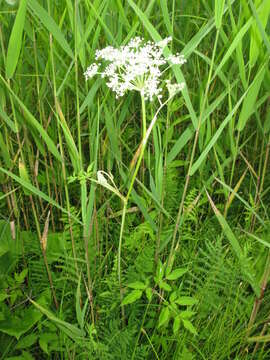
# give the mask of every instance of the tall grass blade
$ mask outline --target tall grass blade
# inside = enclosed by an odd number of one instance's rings
[[[250,53],[249,57],[250,61],[250,69],[254,66],[261,50],[261,46],[262,39],[266,47],[269,55],[270,55],[270,46],[269,35],[266,34],[265,29],[269,17],[270,11],[270,1],[264,1],[260,7],[261,8],[257,11],[255,6],[252,0],[249,0],[250,7],[252,11],[254,17],[256,21],[256,24],[253,24],[251,33],[250,48]]]
[[[265,65],[267,64],[264,64],[257,74],[253,81],[249,87],[249,91],[248,91],[243,103],[238,122],[237,127],[238,131],[242,131],[245,128],[247,121],[253,113],[254,111],[254,106],[256,102],[257,97],[261,87],[261,85],[265,75]]]
[[[41,198],[60,210],[65,213],[70,215],[77,223],[82,224],[80,220],[78,218],[71,214],[69,214],[67,210],[61,206],[54,200],[44,193],[32,185],[31,183],[24,180],[13,173],[1,167],[0,168],[0,172],[1,172],[7,175],[13,179],[17,182],[24,188],[26,189],[33,194]]]
[[[7,53],[6,64],[6,77],[11,78],[15,71],[18,61],[20,54],[22,42],[22,38],[26,12],[27,4],[27,0],[21,0],[19,4],[19,8],[16,16],[9,41]]]
[[[251,26],[253,21],[253,20],[251,17],[246,23],[239,31],[235,37],[227,51],[222,58],[222,59],[219,64],[214,73],[213,78],[214,79],[225,64],[229,59],[234,51],[240,43],[243,37],[247,32]]]
[[[58,26],[54,20],[42,6],[35,0],[28,0],[28,3],[30,8],[35,14],[46,28],[52,35],[60,46],[65,52],[68,55],[72,58],[73,58],[73,53],[65,37]]]
[[[20,99],[10,87],[9,85],[0,74],[0,78],[8,90],[24,112],[25,117],[28,121],[31,126],[38,131],[38,132],[43,139],[46,144],[47,144],[48,148],[51,152],[57,159],[61,161],[61,157],[54,143],[47,133],[40,124],[31,113]]]
[[[215,24],[217,29],[220,29],[222,25],[222,19],[224,10],[225,0],[215,0]]]

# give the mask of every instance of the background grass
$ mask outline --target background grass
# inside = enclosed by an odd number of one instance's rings
[[[269,22],[270,4],[268,0],[136,1],[105,0],[11,1],[0,0],[0,158],[1,206],[0,237],[0,359],[270,359],[268,324],[270,311],[268,283],[269,273],[269,192],[270,186],[269,165],[270,123],[269,100],[270,86],[269,59],[270,51]],[[94,58],[95,50],[109,45],[118,46],[126,43],[136,35],[155,42],[168,36],[174,37],[170,51],[184,54],[188,62],[183,66],[173,68],[170,76],[179,82],[186,81],[186,88],[160,113],[150,138],[128,207],[123,242],[121,267],[124,297],[133,292],[129,285],[139,282],[150,287],[152,296],[137,291],[138,300],[124,307],[124,322],[121,312],[117,271],[117,253],[121,219],[121,204],[118,198],[89,180],[99,170],[111,172],[121,192],[126,194],[129,166],[141,140],[141,113],[139,96],[131,92],[118,101],[99,78],[85,82],[83,73]],[[157,278],[164,264],[170,265],[169,258],[174,260],[173,269],[180,268],[185,270],[182,276],[168,283],[170,290]],[[190,325],[184,321],[175,329],[175,311],[189,312]],[[194,300],[186,305],[172,305],[171,293]],[[148,120],[155,112],[159,104],[147,103]]]

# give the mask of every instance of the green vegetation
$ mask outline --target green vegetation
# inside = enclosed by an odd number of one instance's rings
[[[173,359],[178,360],[269,359],[270,292],[268,282],[270,274],[269,164],[270,128],[270,71],[269,0],[152,0],[148,1],[120,0],[0,0],[0,199],[0,359]],[[171,36],[172,40],[164,49],[164,57],[179,53],[186,57],[186,64],[171,66],[164,78],[175,84],[186,83],[185,88],[169,99],[164,80],[162,84],[162,107],[157,98],[147,102],[138,92],[130,91],[117,99],[101,77],[96,76],[85,81],[84,72],[95,59],[95,52],[108,46],[121,47],[137,36],[156,43]]]

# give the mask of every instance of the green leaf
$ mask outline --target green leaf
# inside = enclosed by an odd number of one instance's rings
[[[148,301],[151,301],[153,295],[153,291],[152,288],[146,288],[145,292],[146,294],[146,298],[147,296]]]
[[[25,333],[31,329],[34,325],[36,323],[41,319],[42,315],[39,311],[37,311],[33,306],[21,312],[11,313],[13,314],[8,314],[5,318],[5,319],[0,321],[0,331],[1,331],[11,336],[15,336],[17,340]]]
[[[196,312],[190,311],[186,310],[188,311],[182,311],[180,314],[181,319],[188,319],[192,317],[195,313]]]
[[[29,347],[33,345],[36,341],[38,337],[38,335],[36,334],[31,334],[24,337],[20,340],[18,342],[15,347],[15,349],[24,349]]]
[[[76,294],[76,315],[78,323],[79,324],[81,329],[83,329],[84,325],[84,317],[85,313],[82,311],[81,306],[81,293],[80,289],[81,281],[81,274],[79,277]],[[89,301],[85,302],[88,303],[88,302]],[[85,309],[85,304],[84,307]]]
[[[13,75],[15,71],[18,61],[21,49],[22,39],[23,30],[24,26],[26,11],[27,0],[21,0],[19,6],[15,20],[10,37],[8,46],[6,62],[6,77],[10,79]]]
[[[160,281],[159,283],[159,287],[164,290],[167,291],[171,291],[172,289],[170,285],[163,281]]]
[[[134,290],[130,293],[123,299],[122,304],[123,305],[131,304],[132,303],[141,298],[143,292],[140,290]]]
[[[205,148],[202,152],[199,157],[192,166],[191,170],[190,171],[190,176],[193,176],[207,156],[209,152],[215,144],[226,126],[231,120],[241,104],[244,100],[249,90],[249,88],[248,88],[241,97],[233,108],[222,122],[217,130]]]
[[[188,270],[184,268],[180,268],[173,270],[167,277],[166,275],[166,279],[169,280],[175,280],[184,275]]]
[[[127,285],[129,287],[133,289],[144,290],[146,289],[147,285],[142,282],[138,281],[131,283]]]
[[[45,333],[43,331],[40,335],[39,342],[39,344],[41,348],[45,353],[49,355],[49,347],[50,343],[57,343],[59,340],[58,335],[54,332],[49,332]]]
[[[158,260],[158,262],[156,270],[156,276],[157,282],[160,282],[162,279],[164,275],[164,266],[160,260]]]
[[[175,290],[170,296],[169,301],[170,299],[171,304],[172,303],[177,299],[177,293]]]
[[[2,107],[1,103],[0,106],[0,116],[10,129],[15,133],[19,132],[18,131],[18,130],[15,124],[6,113]]]
[[[39,134],[41,136],[51,152],[58,160],[62,161],[62,159],[56,146],[53,141],[49,136],[47,132],[31,113],[25,105],[15,93],[7,82],[2,76],[0,73],[0,78],[10,93],[19,105],[23,111],[25,119],[28,120],[29,125],[33,127]]]
[[[65,52],[72,58],[73,58],[73,53],[60,29],[54,20],[42,6],[35,0],[28,0],[28,3],[30,8],[35,14],[47,29],[52,35]]]
[[[181,320],[180,322],[180,318],[179,315],[175,317],[173,324],[173,333],[175,334],[179,331]]]
[[[221,28],[222,23],[222,19],[224,10],[225,0],[215,0],[215,20],[216,28],[219,29]]]
[[[236,48],[241,41],[243,37],[246,33],[250,27],[253,21],[253,20],[251,17],[246,23],[238,32],[233,41],[231,42],[229,47],[227,51],[223,56],[214,73],[213,78],[215,78],[220,71],[224,65],[229,59]]]
[[[81,338],[83,337],[85,333],[84,331],[69,323],[58,318],[51,312],[47,309],[34,301],[31,299],[28,300],[41,312],[39,313],[46,315],[49,320],[50,320],[68,336],[72,339]]]
[[[188,127],[181,135],[176,141],[174,145],[168,154],[167,160],[168,164],[172,163],[172,162],[180,152],[182,149],[188,142],[191,138],[193,134],[193,131],[194,129],[190,127]]]
[[[261,5],[257,11],[255,6],[252,0],[249,0],[250,6],[253,14],[256,21],[252,26],[250,40],[250,49],[249,62],[250,70],[254,66],[256,62],[260,52],[262,48],[261,44],[262,38],[266,46],[269,54],[270,54],[270,42],[267,34],[265,30],[266,25],[269,17],[270,11],[270,4],[269,0],[265,0]]]
[[[198,300],[194,298],[187,296],[180,296],[182,297],[178,297],[175,301],[178,305],[187,306],[189,306],[194,305],[198,303]]]
[[[237,126],[237,128],[240,132],[244,129],[248,119],[254,111],[254,106],[263,80],[265,75],[265,66],[263,66],[258,72],[258,73],[250,86],[246,96],[243,102],[242,108],[239,116],[239,120]]]
[[[22,284],[24,280],[28,273],[28,269],[27,268],[23,270],[22,271],[20,274],[15,273],[14,277],[16,282],[19,284]]]
[[[196,335],[197,335],[197,331],[193,325],[189,320],[182,320],[183,322],[184,327],[193,334]]]
[[[8,299],[8,294],[1,292],[0,295],[0,302],[4,301],[7,297]]]
[[[0,172],[2,172],[9,176],[19,183],[21,185],[27,189],[32,193],[40,197],[46,201],[59,209],[63,212],[67,214],[78,223],[82,224],[81,223],[81,221],[72,214],[69,214],[67,210],[63,208],[56,202],[51,198],[44,193],[42,192],[31,184],[25,181],[16,175],[9,171],[4,169],[5,168],[0,167]],[[1,254],[1,246],[0,248],[0,256]]]
[[[168,33],[168,34],[172,36],[173,34],[172,23],[171,25],[170,17],[168,9],[168,1],[166,0],[160,0],[161,10],[162,8],[162,13],[165,25],[167,29]]]
[[[162,326],[168,321],[170,316],[170,312],[167,306],[165,307],[163,307],[163,309],[161,311],[159,318],[158,328]]]

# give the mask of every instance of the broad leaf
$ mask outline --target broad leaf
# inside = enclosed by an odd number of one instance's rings
[[[134,290],[126,296],[123,300],[122,305],[125,305],[130,304],[141,298],[142,294],[142,291],[140,290]]]
[[[175,280],[184,275],[188,270],[183,268],[179,268],[174,270],[167,276],[166,275],[166,279],[169,280]]]

